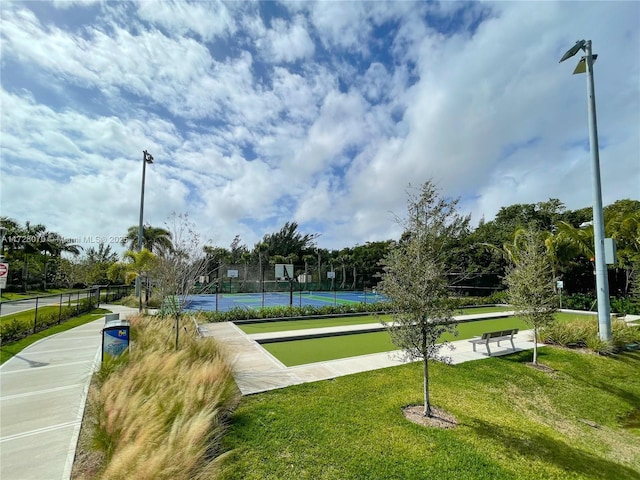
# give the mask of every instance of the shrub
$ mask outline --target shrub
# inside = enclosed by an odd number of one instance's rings
[[[620,351],[630,344],[640,342],[640,327],[629,325],[625,322],[621,320],[613,320],[612,325],[612,342],[610,343],[601,341],[598,334],[598,319],[596,317],[583,320],[576,320],[569,322],[556,322],[544,328],[540,332],[540,341],[544,343],[558,345],[568,347],[576,347],[587,348],[600,354],[610,354]]]
[[[590,311],[596,308],[595,298],[590,295],[584,294],[574,294],[567,296],[563,296],[563,308],[569,309]]]
[[[244,307],[236,307],[224,312],[216,312],[202,311],[200,312],[203,317],[205,322],[218,322],[257,319],[282,318],[310,316],[350,314],[354,313],[385,312],[390,308],[385,302],[363,304],[365,303],[361,303],[330,305],[320,306],[318,307],[309,305],[299,306],[279,306],[267,307],[260,309],[252,309]]]
[[[221,449],[220,443],[228,418],[240,396],[231,374],[231,370],[214,340],[194,338],[193,322],[186,319],[182,321],[188,332],[181,337],[180,349],[175,352],[172,337],[173,320],[143,317],[135,317],[130,320],[132,341],[128,357],[104,364],[97,386],[92,387],[88,411],[94,424],[93,443],[104,455],[104,468],[100,478],[140,478],[173,479],[214,478]]]

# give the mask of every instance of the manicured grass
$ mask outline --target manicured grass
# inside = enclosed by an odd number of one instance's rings
[[[367,333],[281,342],[263,344],[264,348],[286,365],[291,366],[375,353],[397,350],[386,331]],[[445,334],[441,339],[449,341],[468,339],[479,336],[486,332],[517,328],[521,330],[531,329],[529,325],[519,317],[506,317],[467,322],[459,324],[457,338],[450,334]],[[558,313],[556,318],[560,321],[566,321],[581,317],[575,314]]]
[[[0,317],[0,321],[2,323],[11,321],[15,319],[21,322],[25,322],[33,324],[35,313],[35,309],[31,309],[23,311],[4,315]],[[58,312],[60,308],[57,304],[54,306],[44,306],[38,308],[38,313],[41,314],[52,312]]]
[[[381,320],[390,321],[390,315],[367,315],[365,316],[349,316],[345,317],[309,319],[299,320],[269,321],[261,323],[245,324],[238,324],[238,327],[244,332],[248,334],[298,330],[316,328],[374,323],[380,323]],[[456,315],[463,315],[489,313],[507,311],[510,309],[503,307],[479,307],[471,309],[465,309],[457,312]]]
[[[27,337],[16,342],[4,344],[0,347],[0,365],[23,350],[23,349],[41,339],[93,321],[112,311],[100,308],[93,310],[89,313],[70,319],[60,324]]]
[[[51,289],[46,291],[38,290],[33,290],[26,293],[6,292],[2,292],[2,300],[5,301],[18,300],[22,300],[31,298],[35,298],[37,296],[52,295],[69,292],[70,291],[77,291],[70,289]]]
[[[525,352],[452,366],[436,363],[430,367],[432,403],[457,416],[459,424],[455,429],[445,430],[421,427],[405,420],[400,410],[404,405],[422,403],[422,365],[411,364],[301,385],[245,397],[233,416],[230,430],[224,440],[224,445],[230,452],[224,463],[222,479],[341,479],[436,479],[440,480],[477,479],[563,479],[634,480],[640,478],[640,436],[620,427],[627,417],[637,411],[640,394],[640,352],[627,353],[611,358],[546,347],[540,349],[540,361],[556,370],[553,375],[527,367],[532,353]]]

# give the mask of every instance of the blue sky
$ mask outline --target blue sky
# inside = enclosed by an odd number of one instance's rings
[[[558,65],[559,57],[580,38],[591,39],[598,57],[595,72],[603,197],[605,205],[621,198],[640,199],[640,4],[636,2],[286,2],[104,2],[100,1],[1,2],[1,214],[46,225],[66,237],[116,237],[138,222],[143,149],[150,151],[156,162],[147,169],[144,221],[160,227],[172,212],[187,212],[207,241],[227,247],[237,234],[251,247],[265,234],[278,230],[287,221],[297,221],[303,233],[320,233],[319,246],[337,248],[400,236],[393,215],[404,213],[407,187],[432,178],[447,196],[462,198],[461,209],[475,220],[492,218],[501,206],[559,198],[571,209],[592,205],[585,75],[571,75],[578,57]]]

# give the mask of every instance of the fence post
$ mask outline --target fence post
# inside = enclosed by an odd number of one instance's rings
[[[80,295],[80,291],[79,289],[77,293],[76,310],[76,316],[78,315],[79,307]]]
[[[33,334],[35,334],[37,330],[37,322],[38,306],[38,302],[39,298],[40,297],[36,296],[36,303],[35,308],[34,321]]]
[[[61,315],[63,299],[63,295],[61,292],[60,297],[59,315],[58,322],[59,325],[61,322]]]

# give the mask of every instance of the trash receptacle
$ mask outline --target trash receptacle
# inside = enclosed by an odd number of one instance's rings
[[[119,314],[109,314],[105,316],[105,327],[103,328],[102,357],[103,362],[108,358],[113,358],[119,356],[129,347],[130,335],[130,322],[127,320],[119,320]]]

